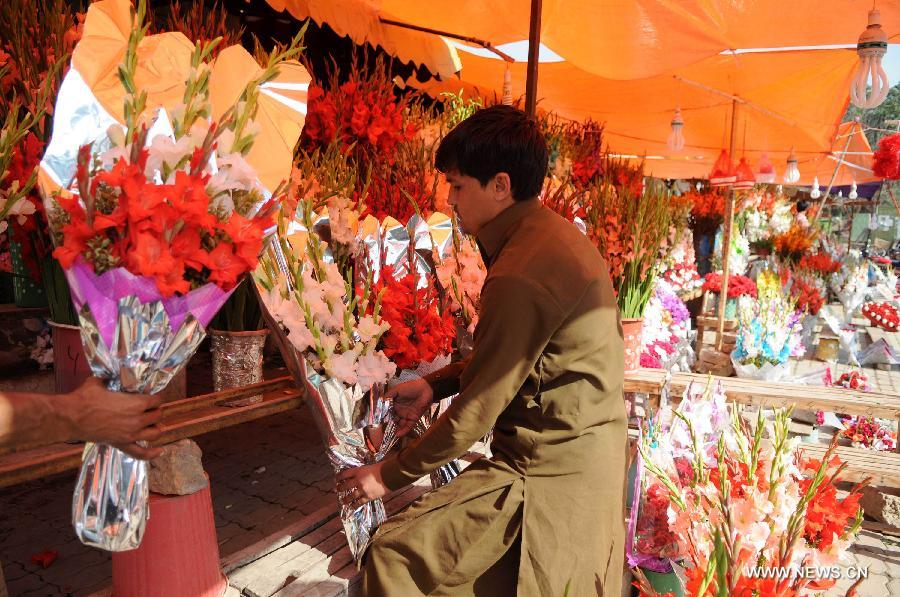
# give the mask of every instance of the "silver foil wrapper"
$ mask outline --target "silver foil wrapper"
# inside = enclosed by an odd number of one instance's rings
[[[359,386],[348,386],[336,380],[321,375],[302,363],[306,371],[306,386],[308,402],[312,407],[327,447],[328,455],[335,472],[381,461],[396,442],[396,424],[388,402],[382,399],[381,386],[375,386],[365,396]],[[351,553],[356,561],[360,561],[376,530],[387,518],[383,503],[379,498],[355,509],[342,504],[340,515]],[[338,494],[342,501],[347,496]]]
[[[107,380],[107,387],[114,391],[152,394],[161,391],[186,364],[204,337],[204,331],[198,320],[189,314],[177,330],[172,330],[162,302],[141,303],[137,297],[129,296],[119,300],[114,340],[112,346],[106,346],[89,306],[83,306],[79,314],[86,357],[95,376]],[[72,507],[73,526],[81,543],[109,551],[122,551],[134,549],[140,545],[148,517],[149,488],[147,463],[108,445],[88,444],[75,488]]]

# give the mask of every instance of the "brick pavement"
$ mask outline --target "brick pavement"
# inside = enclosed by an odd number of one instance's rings
[[[210,479],[220,555],[225,558],[334,501],[331,471],[314,423],[305,408],[211,433],[195,438],[203,451],[203,462]],[[81,545],[75,537],[70,524],[71,495],[76,473],[70,472],[0,490],[0,556],[10,595],[26,597],[65,595],[88,595],[109,585],[111,580],[111,561],[107,553]],[[42,569],[31,562],[31,555],[46,550],[58,550],[59,556],[48,568]]]

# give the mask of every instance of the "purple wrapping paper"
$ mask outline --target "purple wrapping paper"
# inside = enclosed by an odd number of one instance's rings
[[[171,328],[176,331],[190,312],[205,328],[233,291],[225,291],[211,282],[182,296],[162,297],[152,278],[135,275],[123,268],[116,268],[98,276],[80,259],[66,272],[76,312],[81,312],[83,305],[88,304],[107,347],[112,347],[115,334],[119,300],[127,296],[136,296],[143,304],[160,300],[169,318]]]

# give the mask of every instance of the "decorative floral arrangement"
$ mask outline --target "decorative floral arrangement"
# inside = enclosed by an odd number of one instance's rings
[[[866,299],[870,293],[869,284],[869,268],[868,263],[864,262],[855,263],[846,261],[842,266],[840,271],[831,275],[830,280],[830,287],[844,307],[845,320],[849,322],[853,315]]]
[[[728,299],[735,299],[742,296],[757,297],[757,285],[750,279],[745,276],[731,274],[728,278]],[[721,272],[711,272],[705,276],[702,290],[718,294],[721,292]]]
[[[794,301],[783,294],[780,281],[775,275],[762,272],[757,282],[758,296],[757,301],[749,301],[740,307],[738,313],[739,326],[735,348],[731,356],[738,370],[738,365],[753,366],[760,370],[766,365],[778,366],[786,363],[791,356],[795,356],[802,352],[800,315],[796,311]]]
[[[739,227],[735,227],[732,232],[729,249],[729,271],[738,274],[742,274],[746,273],[749,266],[751,254],[750,244],[747,239],[742,233]],[[724,232],[721,228],[716,235],[714,252],[713,267],[718,269],[722,269],[722,246],[724,239]]]
[[[451,354],[456,331],[453,316],[446,310],[441,309],[439,298],[430,275],[425,275],[425,285],[419,285],[419,276],[413,272],[401,277],[395,277],[391,266],[384,266],[381,271],[379,281],[371,288],[374,294],[381,297],[381,318],[387,329],[381,337],[381,350],[399,369],[415,369],[419,364],[431,362],[439,356]],[[372,305],[370,311],[374,312],[376,305]]]
[[[681,294],[687,294],[703,287],[704,281],[699,275],[695,264],[692,260],[691,262],[677,263],[671,266],[661,273],[661,278],[667,282],[676,293]]]
[[[689,222],[694,230],[702,234],[711,234],[723,223],[725,208],[725,195],[721,192],[712,188],[701,191],[692,191],[686,194],[692,204]]]
[[[586,195],[584,209],[588,236],[594,241],[609,268],[622,317],[641,317],[652,292],[663,247],[669,226],[669,194],[662,183],[652,182],[646,185],[640,195],[634,195],[635,181],[641,178],[642,165],[637,166],[630,175],[620,174],[631,166],[610,158],[606,163],[603,181],[591,187]],[[620,180],[624,182],[620,187],[615,183]],[[608,176],[618,176],[615,181]]]
[[[459,318],[463,328],[472,334],[477,323],[481,291],[487,272],[480,253],[473,239],[459,235],[458,230],[454,228],[453,250],[450,256],[443,260],[435,258],[438,281],[446,296],[450,313]]]
[[[832,378],[831,370],[829,367],[826,371],[825,385],[828,387],[838,387],[848,389],[863,391],[868,391],[869,389],[867,376],[860,370],[855,370],[843,373],[835,382]]]
[[[900,315],[897,308],[886,302],[870,302],[863,305],[862,310],[862,314],[875,326],[890,332],[896,332],[900,327]]]
[[[812,248],[813,238],[809,229],[797,224],[793,224],[788,232],[774,238],[774,247],[777,254],[782,258],[794,262],[796,262]]]
[[[332,73],[326,87],[316,84],[310,85],[308,99],[308,112],[300,144],[309,151],[319,147],[327,146],[332,140],[339,139],[345,151],[352,151],[360,161],[367,164],[372,159],[393,162],[393,153],[397,145],[414,137],[417,131],[416,124],[407,119],[408,100],[404,97],[396,98],[386,66],[379,60],[372,69],[353,68],[344,83],[339,83],[337,72]]]
[[[814,284],[806,282],[801,278],[796,276],[792,278],[790,290],[791,297],[796,301],[796,307],[798,311],[812,315],[817,315],[824,304],[825,300],[820,290]]]
[[[796,265],[796,270],[808,272],[826,280],[832,274],[837,273],[841,268],[841,262],[834,260],[828,253],[820,252],[812,254],[804,254]]]
[[[822,462],[805,459],[796,449],[799,439],[789,439],[790,412],[777,410],[771,422],[761,410],[754,424],[742,421],[736,411],[717,425],[716,393],[684,397],[667,441],[658,440],[666,459],[644,439],[640,445],[643,466],[667,490],[670,502],[667,519],[657,518],[655,523],[676,537],[686,576],[685,594],[693,596],[722,595],[796,595],[805,590],[826,590],[837,581],[826,578],[812,578],[799,572],[774,578],[753,573],[754,567],[781,568],[798,571],[801,566],[831,566],[842,559],[862,523],[862,511],[859,505],[862,485],[855,486],[845,498],[839,500],[836,486],[844,467],[834,454],[835,446],[831,445]],[[634,569],[641,595],[658,596],[639,569]],[[659,539],[669,539],[662,530],[655,530]],[[685,407],[685,401],[699,406],[694,410]]]
[[[884,136],[880,141],[877,148],[873,156],[873,172],[875,176],[891,180],[896,180],[900,179],[900,133]]]
[[[871,417],[852,417],[844,421],[844,428],[839,432],[841,436],[850,440],[852,446],[870,449],[878,451],[894,452],[898,436],[894,430],[894,423],[890,420]]]

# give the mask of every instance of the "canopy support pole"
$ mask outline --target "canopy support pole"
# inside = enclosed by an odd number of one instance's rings
[[[536,95],[538,74],[541,22],[542,0],[531,0],[527,74],[526,85],[526,94],[525,111],[528,116],[534,117],[536,108]]]
[[[507,62],[515,62],[515,59],[493,46],[489,41],[426,27],[415,25],[381,17],[379,17],[379,22],[383,24],[441,36],[459,40],[480,46],[494,53]]]
[[[839,170],[844,161],[848,149],[853,136],[855,126],[851,126],[850,134],[847,135],[847,139],[831,178],[822,201],[821,207],[819,210],[818,217],[821,218],[828,201],[834,183]],[[859,126],[859,122],[857,120],[854,125]]]
[[[735,198],[735,192],[732,187],[726,198],[722,247],[722,275],[718,306],[716,341],[716,351],[722,351],[723,336],[728,287],[730,244],[732,233]],[[737,98],[732,98],[732,105],[731,129],[729,147],[729,157],[733,160],[735,144],[737,108],[738,102]]]

